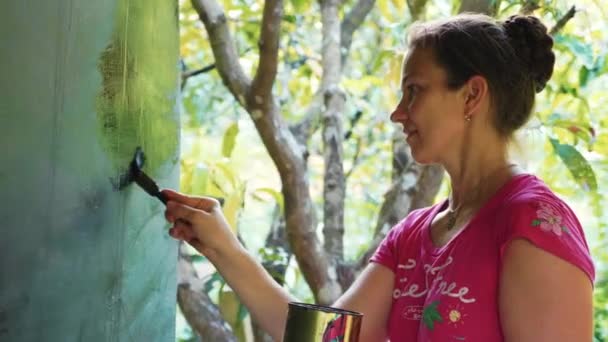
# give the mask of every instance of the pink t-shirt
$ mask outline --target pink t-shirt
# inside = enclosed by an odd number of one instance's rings
[[[593,264],[581,226],[572,210],[561,200],[537,177],[527,174],[521,174],[514,177],[499,189],[495,195],[485,204],[467,226],[444,246],[435,247],[430,237],[430,225],[435,215],[446,208],[447,200],[430,207],[414,211],[390,231],[370,260],[390,268],[396,275],[392,294],[393,300],[387,329],[390,340],[394,342],[411,341],[481,341],[486,342],[503,341],[498,310],[498,285],[503,252],[508,243],[514,239],[525,238],[540,248],[573,264],[585,272],[593,283],[595,277]]]

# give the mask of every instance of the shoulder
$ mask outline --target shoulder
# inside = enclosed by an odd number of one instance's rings
[[[584,231],[576,215],[569,205],[549,188],[542,180],[530,175],[526,180],[514,188],[512,192],[500,203],[496,217],[498,238],[500,247],[500,258],[504,261],[506,249],[516,240],[522,240],[526,241],[542,252],[552,254],[582,269],[593,282],[595,274],[594,267],[585,237]]]
[[[513,229],[527,227],[537,227],[546,232],[552,233],[558,236],[570,233],[582,234],[582,229],[575,213],[565,201],[556,194],[540,179],[532,175],[527,175],[524,181],[519,184],[507,195],[499,206],[497,216],[500,222],[504,223],[507,233]]]

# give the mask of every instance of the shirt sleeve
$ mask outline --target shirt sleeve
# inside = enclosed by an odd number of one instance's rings
[[[394,271],[396,267],[398,259],[397,253],[398,237],[398,233],[403,223],[402,221],[391,229],[381,242],[372,256],[369,261],[380,264]]]
[[[424,209],[418,209],[411,212],[408,216],[391,228],[378,247],[372,256],[369,261],[383,265],[394,271],[396,270],[399,260],[399,251],[402,244],[402,239],[404,239],[404,235],[413,224],[422,216],[425,211]]]
[[[536,198],[509,204],[507,209],[503,213],[505,214],[504,221],[506,225],[505,233],[500,246],[500,258],[502,262],[506,248],[510,242],[516,239],[526,239],[537,247],[558,257],[574,265],[583,271],[593,283],[595,278],[595,271],[583,230],[576,216],[566,204],[557,198]]]

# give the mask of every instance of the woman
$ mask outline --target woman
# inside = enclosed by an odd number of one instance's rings
[[[592,337],[592,294],[594,270],[582,229],[574,213],[539,178],[523,172],[507,160],[507,147],[514,131],[523,126],[531,114],[535,93],[541,91],[552,74],[554,59],[552,40],[541,22],[532,16],[514,16],[502,23],[482,15],[465,14],[445,20],[415,26],[410,32],[409,49],[403,65],[402,86],[403,97],[391,117],[392,121],[401,124],[415,160],[422,164],[438,163],[444,167],[452,181],[450,197],[433,206],[412,212],[390,231],[361,275],[334,306],[364,313],[361,341],[516,341],[590,341]],[[228,227],[217,202],[209,198],[194,198],[166,190],[169,200],[165,216],[174,224],[169,233],[177,239],[188,241],[214,264],[260,324],[277,340],[281,339],[285,322],[287,303],[295,299],[275,283],[244,249]]]

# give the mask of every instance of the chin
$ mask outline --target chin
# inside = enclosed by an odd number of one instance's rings
[[[416,149],[411,149],[411,153],[413,158],[416,163],[423,165],[428,165],[437,164],[437,163],[436,159],[431,156],[431,155],[423,153],[423,151],[415,150]]]

